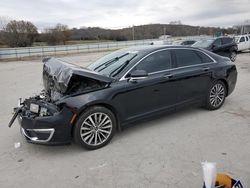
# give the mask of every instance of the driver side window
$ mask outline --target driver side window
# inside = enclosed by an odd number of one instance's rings
[[[243,37],[241,37],[240,42],[245,42],[245,38]]]
[[[213,44],[216,46],[218,46],[218,47],[222,45],[221,39],[216,39]]]
[[[171,55],[170,50],[163,50],[165,51],[160,51],[155,53],[151,55],[150,55],[141,61],[134,69],[135,70],[144,70],[148,73],[154,73],[154,72],[166,70],[171,68]]]

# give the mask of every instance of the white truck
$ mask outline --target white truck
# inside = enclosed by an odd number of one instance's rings
[[[238,35],[240,36],[235,36],[234,39],[237,44],[238,50],[238,52],[246,50],[250,50],[250,35]]]

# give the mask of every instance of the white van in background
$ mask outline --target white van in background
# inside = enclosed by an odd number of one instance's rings
[[[238,35],[240,36],[235,36],[234,39],[237,44],[238,48],[238,52],[239,51],[249,50],[250,48],[250,35]]]

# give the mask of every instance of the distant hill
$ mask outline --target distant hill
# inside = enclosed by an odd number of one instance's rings
[[[70,29],[70,40],[98,40],[96,39],[104,40],[115,40],[119,41],[126,40],[133,40],[133,29],[134,31],[134,40],[146,39],[159,38],[159,36],[166,34],[166,35],[177,36],[182,36],[205,35],[213,35],[219,32],[230,34],[232,34],[236,31],[232,28],[225,29],[213,27],[203,27],[186,25],[166,24],[151,24],[147,25],[143,25],[126,28],[113,30],[111,29],[105,29],[97,27],[91,27],[79,29]]]

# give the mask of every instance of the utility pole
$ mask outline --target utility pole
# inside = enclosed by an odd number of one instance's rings
[[[134,31],[135,33],[134,28],[134,24],[132,27],[132,37],[134,41],[135,39],[135,34]]]
[[[163,31],[164,41],[166,38],[166,27],[164,26]]]

